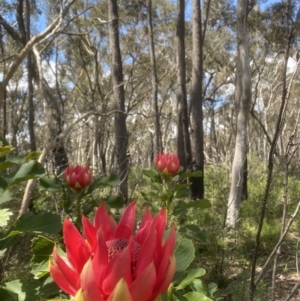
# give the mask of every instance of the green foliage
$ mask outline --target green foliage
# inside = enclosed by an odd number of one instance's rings
[[[191,240],[184,238],[178,241],[175,249],[176,265],[176,272],[182,272],[186,270],[190,265],[194,259],[195,257],[195,249]]]
[[[10,216],[11,216],[14,214],[8,210],[10,209],[0,209],[0,227],[4,227],[8,225],[7,224],[9,220]]]
[[[36,161],[32,160],[25,156],[21,157],[17,156],[13,156],[9,159],[4,161],[5,162],[0,162],[0,172],[2,172],[0,179],[0,204],[2,204],[9,201],[13,198],[13,194],[10,189],[14,185],[27,181],[31,179],[35,179],[39,178],[45,174],[45,171],[41,164]],[[12,167],[20,167],[16,171],[7,173],[6,171],[9,169],[12,169]],[[7,146],[8,150],[3,151],[6,156],[13,150]]]
[[[226,167],[220,165],[206,171],[207,199],[193,201],[189,199],[189,183],[179,181],[191,174],[187,174],[182,178],[180,174],[171,178],[165,178],[156,171],[148,169],[143,173],[144,177],[140,179],[137,193],[143,191],[145,196],[154,211],[159,210],[161,204],[169,202],[169,223],[175,223],[177,230],[177,242],[175,247],[176,271],[174,281],[167,294],[163,300],[216,300],[226,300],[226,295],[237,289],[233,300],[238,300],[242,296],[247,295],[245,280],[249,277],[248,268],[251,258],[249,250],[254,249],[258,217],[257,209],[263,196],[265,179],[261,164],[250,162],[249,169],[254,163],[256,172],[249,173],[249,198],[241,203],[241,221],[234,246],[223,234],[223,222],[228,190]],[[76,221],[78,204],[80,204],[80,213],[89,214],[103,201],[113,208],[123,208],[123,197],[111,194],[111,188],[118,184],[120,179],[115,175],[95,178],[90,186],[78,194],[68,188],[62,180],[50,175],[45,175],[41,173],[39,179],[39,188],[34,195],[36,207],[38,202],[39,209],[36,215],[31,214],[25,215],[14,222],[10,222],[13,213],[8,209],[0,209],[1,225],[3,230],[0,234],[0,250],[6,250],[14,245],[23,233],[31,233],[31,249],[32,255],[29,267],[32,275],[25,279],[10,280],[18,275],[2,283],[0,290],[0,300],[12,301],[17,300],[25,300],[50,299],[54,296],[59,296],[60,291],[49,277],[49,259],[52,253],[55,241],[61,241],[61,218],[63,210],[67,209],[68,214]],[[267,212],[267,220],[262,229],[260,255],[267,255],[276,243],[280,234],[280,223],[274,224],[274,220],[279,219],[282,208],[282,186],[279,178],[274,178],[270,195],[270,205]],[[289,178],[290,185],[289,204],[291,209],[296,206],[299,194],[299,181],[294,175]],[[53,197],[55,195],[60,214],[45,211],[54,210]],[[262,296],[267,296],[262,287],[258,293]],[[15,181],[7,191],[13,188],[19,181]],[[141,174],[141,170],[136,170],[137,177]],[[297,222],[294,226],[297,230],[299,226]],[[31,177],[30,171],[24,173]],[[46,204],[52,203],[53,208]],[[234,259],[229,261],[231,255]],[[233,280],[231,274],[235,274]]]
[[[51,254],[52,254],[55,243],[51,240],[45,237],[40,236],[33,239],[31,248],[33,253],[33,256],[30,263],[32,269],[31,273],[33,274],[35,279],[39,279],[43,277],[49,273],[49,259]]]

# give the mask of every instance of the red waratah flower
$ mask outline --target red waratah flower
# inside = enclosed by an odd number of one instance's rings
[[[156,158],[155,162],[157,170],[175,175],[178,171],[180,167],[180,164],[179,159],[177,155],[172,153],[161,153],[156,156]]]
[[[68,185],[72,188],[76,190],[80,190],[87,186],[91,183],[92,177],[92,173],[89,169],[89,167],[85,166],[75,165],[77,166],[70,166],[66,168],[65,173],[65,180]]]
[[[174,254],[175,236],[175,228],[171,228],[168,238],[164,239],[166,223],[166,209],[162,209],[153,219],[148,209],[146,209],[138,230],[134,234],[134,224],[136,203],[132,202],[126,209],[118,225],[107,210],[103,203],[95,213],[94,224],[85,217],[82,218],[85,239],[67,218],[64,222],[63,232],[66,249],[66,257],[61,257],[54,247],[53,256],[53,261],[50,261],[50,272],[52,277],[62,290],[75,297],[75,301],[150,301],[159,300],[160,294],[166,291],[171,282],[175,272],[176,263]]]

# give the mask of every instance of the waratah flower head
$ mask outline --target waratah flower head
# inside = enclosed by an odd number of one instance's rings
[[[168,173],[174,175],[179,171],[180,165],[179,159],[177,155],[172,153],[160,153],[162,154],[157,154],[155,161],[155,163],[157,170]]]
[[[75,297],[75,301],[153,301],[162,293],[166,291],[174,276],[176,263],[174,254],[175,236],[175,230],[173,226],[166,240],[164,236],[166,223],[166,211],[164,208],[153,218],[148,209],[146,209],[138,230],[135,232],[135,219],[136,203],[132,202],[126,209],[118,224],[108,212],[104,203],[97,209],[93,224],[86,217],[82,218],[84,238],[67,218],[64,222],[63,232],[66,249],[66,257],[59,256],[55,247],[53,253],[53,258],[50,262],[50,272],[54,280],[63,291]]]
[[[89,168],[90,167],[85,166],[77,165],[75,166],[70,166],[66,168],[65,173],[65,180],[68,185],[72,188],[78,191],[79,191],[90,184],[92,179],[92,173]]]

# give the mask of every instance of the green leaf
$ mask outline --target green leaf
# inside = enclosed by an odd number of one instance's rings
[[[3,157],[10,153],[13,149],[11,145],[7,145],[3,146],[2,145],[1,143],[0,150],[0,157]]]
[[[53,250],[55,243],[47,238],[40,236],[38,237],[33,239],[32,242],[31,248],[33,253],[33,256],[30,263],[31,268],[32,268],[31,272],[35,277],[33,278],[38,279],[48,274],[49,270],[49,258],[53,251]]]
[[[9,292],[17,295],[19,297],[18,298],[14,300],[22,301],[36,301],[38,298],[36,294],[37,283],[36,282],[32,282],[24,281],[18,279],[10,282],[5,283],[5,285],[4,289],[5,289]]]
[[[7,209],[0,209],[0,227],[5,227],[7,224],[11,215],[13,215],[13,213]]]
[[[185,198],[190,196],[191,193],[190,188],[184,187],[180,188],[180,189],[176,191],[175,197],[179,199],[181,198]]]
[[[0,300],[3,301],[18,301],[18,296],[12,292],[7,289],[6,287],[2,286],[0,286]]]
[[[8,181],[8,183],[11,187],[11,185],[19,183],[23,181],[27,181],[27,180],[36,178],[40,177],[45,174],[45,170],[40,163],[39,163],[35,161],[30,161],[28,162],[23,164],[18,171],[14,174],[7,177],[6,178]]]
[[[6,162],[1,162],[0,165],[0,172],[1,172],[9,168],[14,165],[15,165],[15,163],[8,161],[4,161]]]
[[[151,187],[157,191],[160,192],[164,191],[163,190],[163,185],[160,183],[154,182],[156,183],[153,182],[149,184],[151,185]]]
[[[41,154],[41,152],[39,151],[34,151],[30,153],[25,157],[26,162],[27,161],[32,160],[37,160]]]
[[[202,177],[203,175],[202,171],[196,171],[194,172],[185,172],[180,175],[179,180],[180,180],[193,177],[193,178],[196,177]]]
[[[184,295],[184,297],[189,301],[213,301],[212,299],[208,298],[205,294],[197,292],[190,292]]]
[[[58,294],[60,290],[58,286],[56,284],[51,277],[48,277],[44,282],[37,290],[37,295],[41,298],[45,299],[49,297],[50,296],[56,295]],[[61,299],[61,298],[58,300],[70,300],[68,299]],[[56,301],[58,301],[57,298]]]
[[[52,192],[61,192],[63,189],[62,185],[58,180],[58,179],[54,177],[44,176],[46,177],[41,177],[39,180],[40,186],[39,184],[39,189],[42,190],[46,190]]]
[[[106,201],[109,206],[113,208],[122,208],[124,205],[124,200],[122,196],[116,195],[110,195],[107,199]]]
[[[204,285],[203,286],[203,282],[199,279],[194,279],[191,286],[193,290],[194,291],[205,294],[206,296],[207,292],[207,291]]]
[[[102,176],[102,177],[95,178],[91,184],[88,187],[87,191],[85,191],[85,194],[88,194],[99,188],[107,187],[108,186],[112,187],[116,186],[120,183],[120,179],[119,178],[116,174],[112,174],[106,177]]]
[[[9,190],[5,190],[0,196],[0,204],[2,204],[9,201],[13,198],[13,195],[11,191]]]
[[[102,186],[109,186],[113,187],[118,185],[120,183],[120,179],[119,179],[118,175],[114,174],[110,174],[109,176],[105,177],[100,177],[97,179],[99,184]]]
[[[8,161],[9,161],[15,164],[20,164],[25,163],[25,159],[24,156],[14,155],[11,157],[10,157]]]
[[[212,282],[208,284],[208,289],[210,296],[212,296],[216,293],[218,289],[218,285],[216,283]]]
[[[51,234],[55,234],[61,230],[61,219],[60,215],[55,214],[48,212],[47,213],[36,215],[25,215],[20,217],[13,226],[11,230],[25,232],[46,233]]]
[[[188,211],[188,209],[182,206],[185,204],[182,200],[181,200],[180,199],[174,207],[173,211],[173,215],[177,216],[182,215],[186,215]]]
[[[178,272],[185,271],[189,266],[194,259],[195,257],[195,249],[193,244],[191,240],[184,238],[180,240],[177,243],[175,251],[176,263],[176,272]]]
[[[201,277],[206,273],[205,269],[201,268],[196,269],[192,270],[191,270],[186,277],[179,285],[174,288],[177,290],[181,290],[185,288],[192,283],[194,279]]]
[[[145,169],[142,171],[144,175],[148,177],[154,182],[161,182],[160,175],[156,170],[150,169]]]
[[[7,181],[2,177],[0,177],[0,186],[1,194],[8,186]]]
[[[60,231],[62,226],[61,223],[61,218],[59,215],[48,212],[47,213],[36,215],[25,215],[20,217],[12,226],[9,230],[6,235],[2,235],[0,238],[0,250],[6,249],[12,245],[13,245],[16,240],[17,236],[25,232],[44,233],[51,234],[55,234]]]
[[[192,224],[187,224],[181,228],[180,232],[183,233],[190,238],[192,238],[202,242],[205,242],[206,240],[206,236],[204,232],[200,230],[199,226]]]
[[[209,200],[205,199],[200,199],[202,200],[198,200],[187,202],[189,203],[184,203],[182,206],[186,208],[200,208],[204,209],[212,207],[211,206],[211,204]]]
[[[5,252],[1,252],[2,254],[5,253],[6,249],[7,249],[13,245],[14,245],[17,240],[17,235],[13,235],[11,236],[7,236],[3,238],[0,239],[0,250],[2,250]],[[20,234],[20,232],[17,233]]]

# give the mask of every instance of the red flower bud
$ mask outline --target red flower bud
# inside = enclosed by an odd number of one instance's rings
[[[65,171],[65,180],[68,185],[72,188],[78,191],[82,189],[90,184],[92,179],[92,174],[90,170],[89,171],[89,167],[85,166],[75,165],[77,166],[69,166]]]
[[[179,159],[177,155],[172,153],[161,153],[156,156],[156,160],[155,162],[157,170],[175,175],[178,171],[180,167],[180,164]]]

